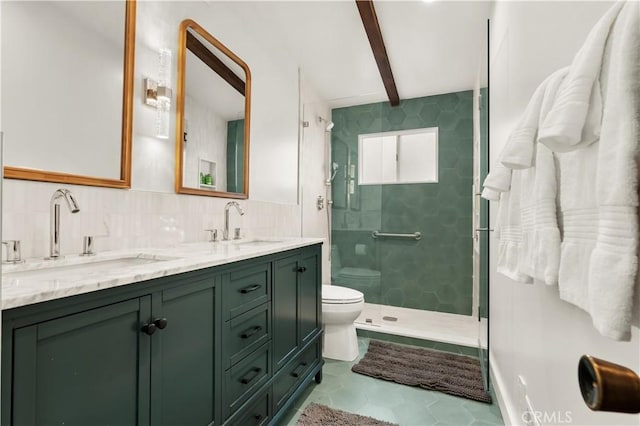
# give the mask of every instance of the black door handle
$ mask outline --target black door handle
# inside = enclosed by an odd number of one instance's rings
[[[256,414],[253,416],[256,421],[259,422],[261,419],[262,421],[263,415],[261,414]]]
[[[250,337],[256,333],[262,330],[262,327],[260,326],[254,326],[242,332],[241,337],[242,339],[246,339]]]
[[[257,367],[253,367],[250,371],[250,372],[240,379],[241,384],[248,384],[257,378],[262,371],[262,369]]]
[[[153,321],[153,322],[156,326],[158,329],[162,330],[166,328],[168,324],[168,322],[166,318],[159,318]]]
[[[157,328],[157,327],[155,323],[147,323],[149,324],[145,324],[142,328],[141,331],[150,336],[154,334]]]
[[[307,269],[306,267],[302,266],[297,268],[297,272],[302,273],[304,273]]]
[[[251,286],[250,286],[240,289],[240,293],[245,294],[258,290],[261,286],[261,285],[256,284]]]

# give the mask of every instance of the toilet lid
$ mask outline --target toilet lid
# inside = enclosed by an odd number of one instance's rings
[[[380,278],[380,271],[364,268],[345,267],[339,270],[339,275],[346,278]]]
[[[322,285],[322,299],[323,303],[336,304],[356,303],[364,300],[364,294],[356,290],[344,287],[333,285]]]

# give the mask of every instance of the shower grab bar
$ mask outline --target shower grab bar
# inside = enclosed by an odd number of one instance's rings
[[[392,238],[409,239],[420,240],[422,237],[420,232],[410,233],[411,234],[391,233],[385,233],[377,231],[373,231],[371,235],[373,239],[382,238]]]

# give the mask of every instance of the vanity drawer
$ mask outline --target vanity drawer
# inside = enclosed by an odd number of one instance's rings
[[[270,419],[269,413],[271,402],[271,393],[267,390],[261,394],[258,398],[250,402],[237,412],[235,416],[228,421],[224,426],[262,426],[267,424]]]
[[[223,278],[223,287],[222,291],[224,311],[224,319],[228,320],[239,315],[270,300],[271,294],[271,272],[269,263],[261,263],[249,267],[245,267],[231,272]]]
[[[262,305],[236,317],[224,324],[223,332],[224,352],[224,366],[228,369],[263,344],[269,341],[271,332],[270,317],[270,304],[266,303]]]
[[[270,358],[269,343],[266,343],[254,353],[225,372],[225,390],[224,394],[226,398],[227,417],[232,414],[262,385],[267,382],[270,376]]]
[[[314,365],[320,358],[320,346],[321,338],[319,338],[308,347],[288,364],[282,370],[275,379],[273,386],[273,397],[275,402],[274,413],[278,411],[282,405],[286,402],[290,394],[304,378]]]

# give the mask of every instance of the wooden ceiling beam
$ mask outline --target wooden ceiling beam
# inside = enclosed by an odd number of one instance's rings
[[[209,67],[219,75],[243,96],[245,96],[245,82],[226,65],[222,61],[192,34],[187,30],[187,49],[193,53]]]
[[[356,4],[374,55],[387,95],[392,106],[398,106],[400,100],[391,68],[390,62],[387,53],[375,10],[373,0],[356,0]]]

